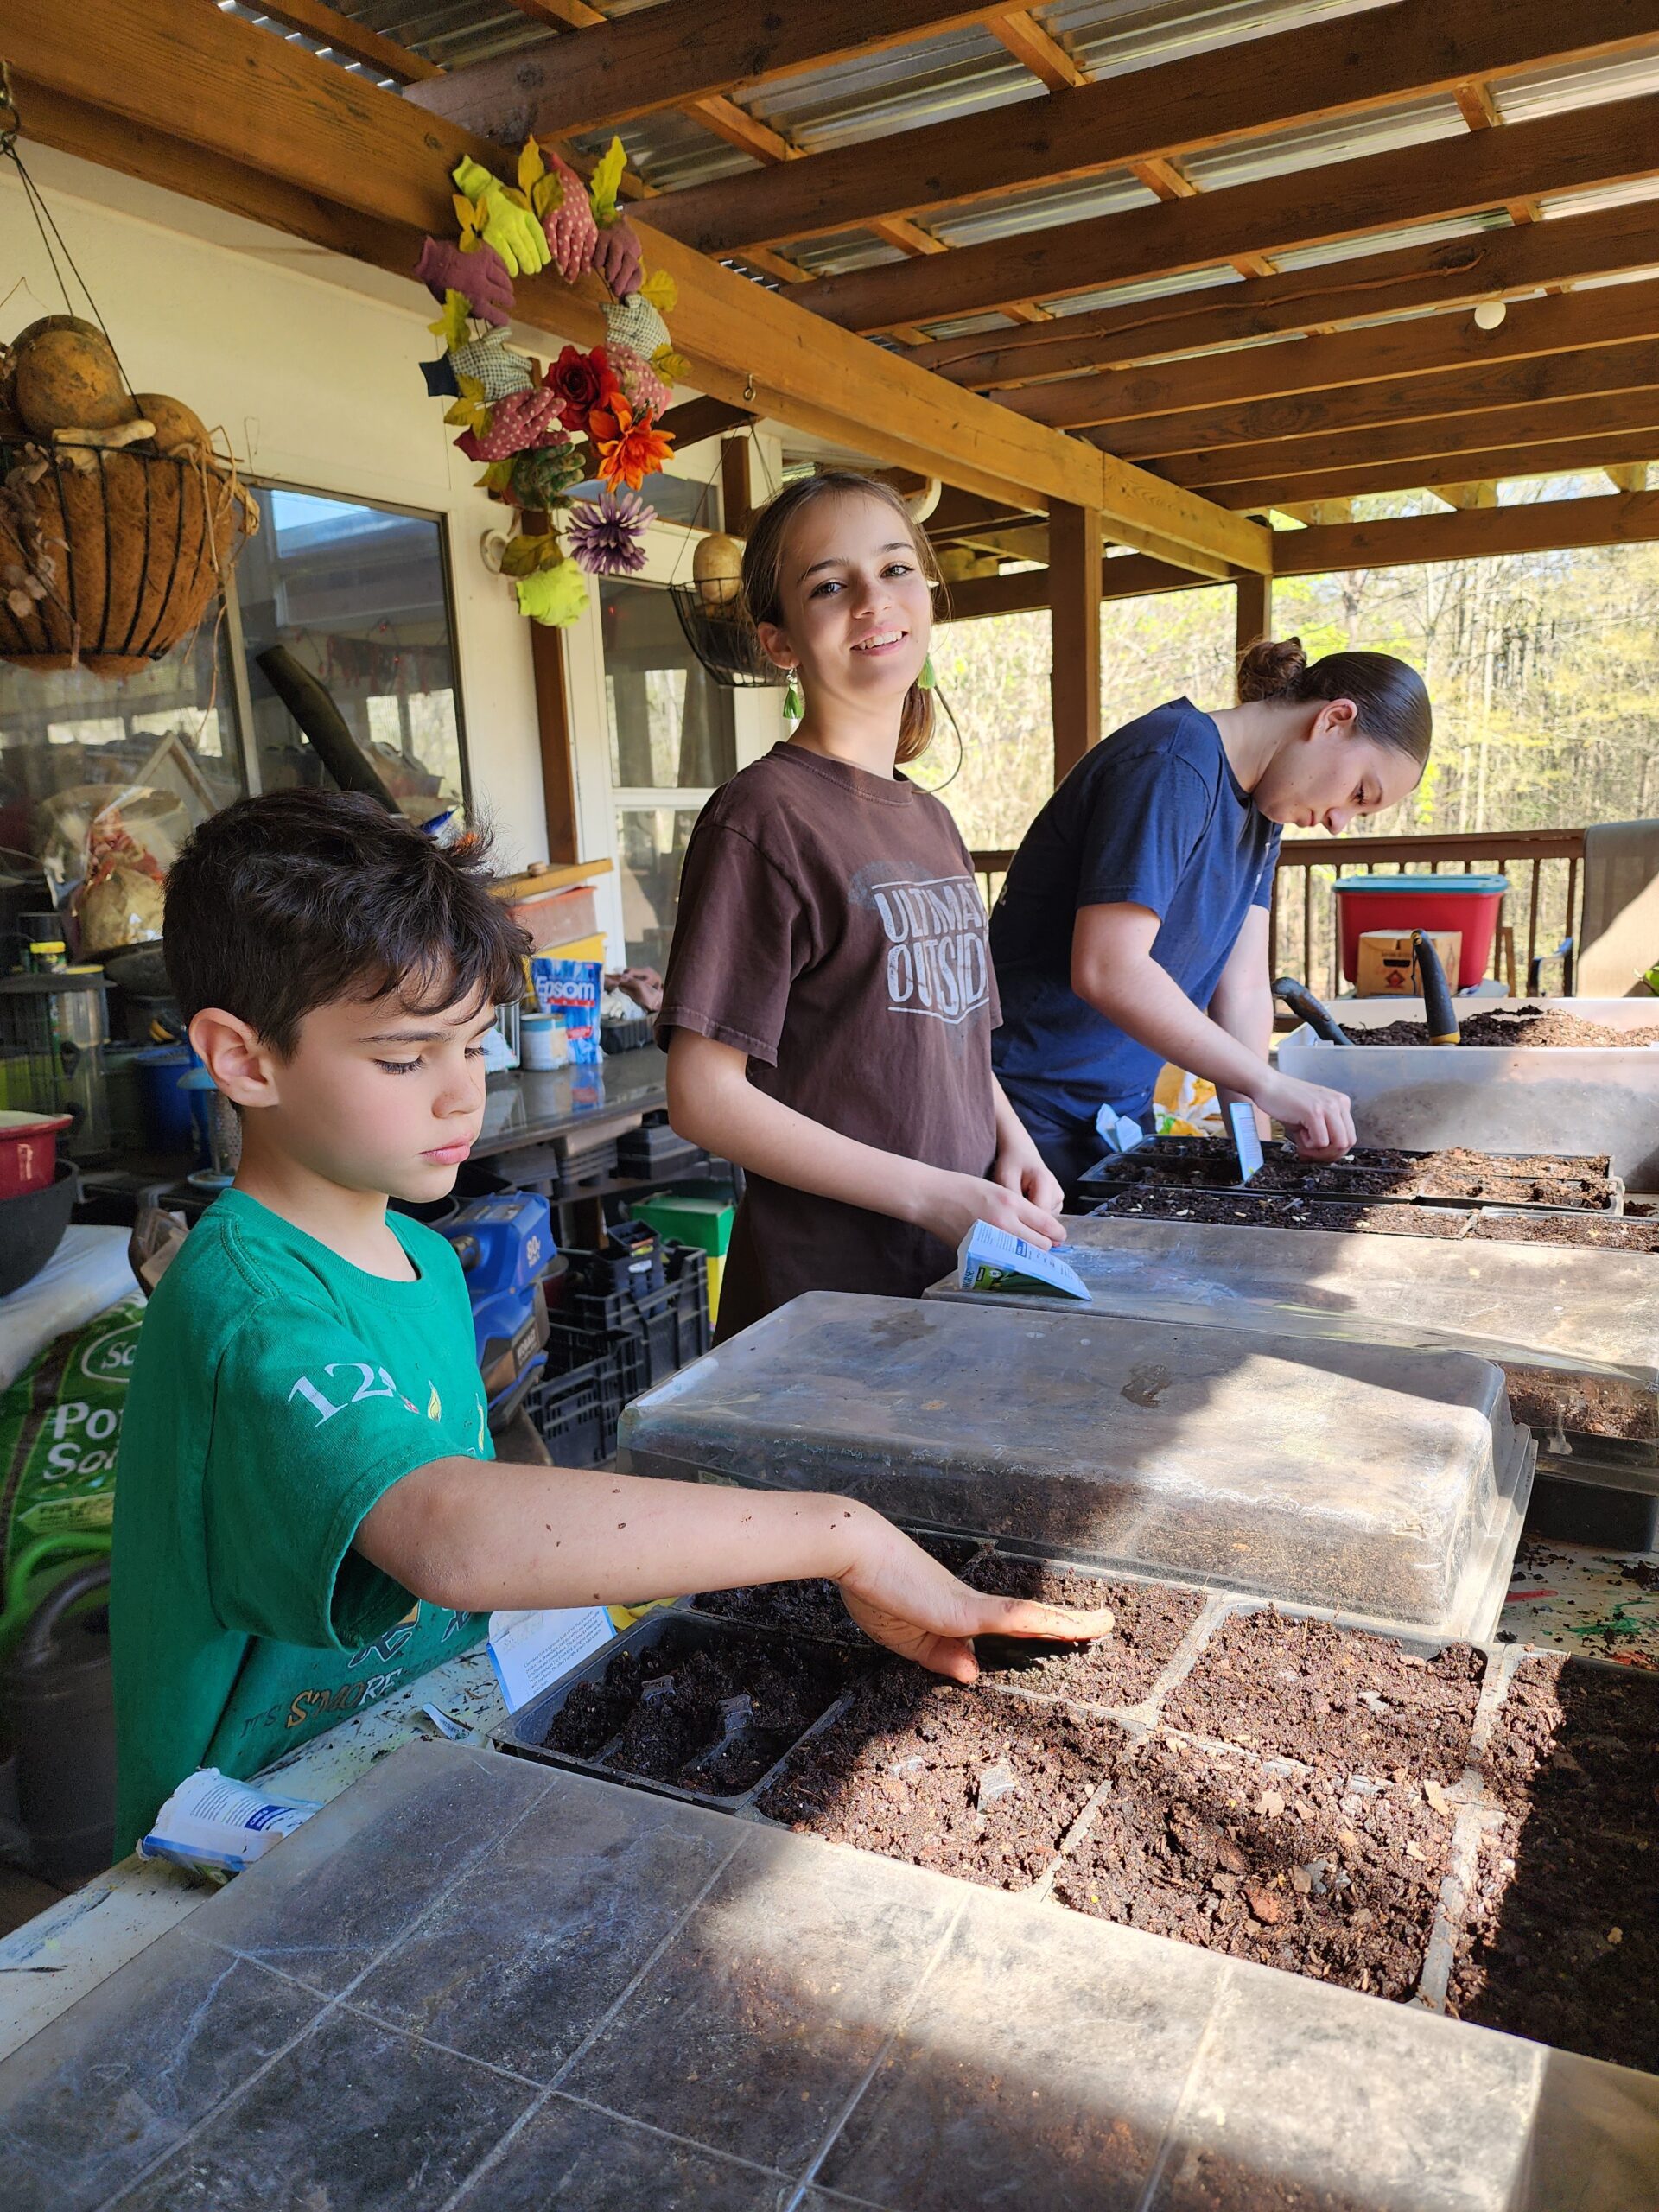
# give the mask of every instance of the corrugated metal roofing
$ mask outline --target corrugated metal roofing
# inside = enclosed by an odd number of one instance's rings
[[[944,121],[982,116],[1045,97],[1045,86],[983,26],[972,25],[761,84],[732,98],[804,154],[868,143],[878,162],[881,139]],[[1109,79],[1394,4],[1395,0],[1055,0],[1032,9],[1036,21],[1093,79]],[[1450,95],[1431,95],[1212,146],[1180,161],[1185,177],[1201,191],[1214,192],[1462,136],[1470,125]],[[1084,179],[974,197],[928,212],[919,221],[946,245],[960,247],[1148,207],[1155,194],[1121,168]],[[348,15],[447,68],[541,43],[550,32],[509,0],[346,0]],[[1650,52],[1605,60],[1548,67],[1489,88],[1502,123],[1527,123],[1659,91],[1659,38]],[[712,130],[691,111],[653,114],[620,127],[632,169],[654,190],[673,192],[763,165]],[[1510,224],[1509,213],[1497,206],[1476,214],[1274,254],[1272,267],[1286,272],[1325,267],[1406,247],[1425,247]],[[1058,317],[1182,296],[1238,283],[1238,271],[1219,266],[1040,302]],[[867,228],[779,246],[805,270],[823,276],[893,264],[906,255]],[[1545,218],[1592,213],[1659,198],[1657,179],[1554,195],[1538,204]],[[932,337],[995,333],[1014,326],[995,312],[945,318],[926,327]],[[620,17],[662,0],[597,0],[603,15]],[[597,155],[611,135],[607,129],[580,140],[578,149]],[[251,0],[219,0],[239,15],[257,17]],[[1379,304],[1375,321],[1395,320]]]

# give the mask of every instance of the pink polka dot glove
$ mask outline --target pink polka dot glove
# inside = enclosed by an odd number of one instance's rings
[[[563,186],[562,203],[556,208],[549,208],[542,218],[543,228],[554,264],[565,282],[572,282],[592,265],[599,233],[585,184],[559,156],[553,154],[548,166]]]

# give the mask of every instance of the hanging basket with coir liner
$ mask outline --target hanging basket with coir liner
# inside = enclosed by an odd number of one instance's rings
[[[100,677],[128,677],[164,655],[194,630],[218,594],[224,573],[257,525],[257,510],[232,471],[197,447],[173,454],[143,453],[130,448],[76,453],[72,461],[63,451],[31,442],[0,441],[0,577],[21,569],[46,585],[42,594],[0,592],[0,657],[41,672],[82,664]]]

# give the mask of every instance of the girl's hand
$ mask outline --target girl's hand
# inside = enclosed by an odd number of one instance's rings
[[[966,1685],[976,1681],[979,1669],[970,1643],[974,1637],[991,1633],[1082,1642],[1110,1633],[1115,1624],[1111,1611],[1073,1611],[1033,1603],[982,1595],[968,1587],[894,1526],[873,1515],[861,1516],[855,1565],[838,1579],[842,1599],[851,1618],[874,1642],[930,1669]]]
[[[1033,1142],[1027,1137],[1006,1142],[999,1148],[990,1179],[1004,1189],[1027,1199],[1034,1206],[1053,1217],[1060,1216],[1064,1203],[1063,1187],[1044,1162]]]
[[[1316,1160],[1336,1160],[1351,1149],[1356,1141],[1351,1100],[1344,1093],[1275,1074],[1252,1092],[1253,1103],[1282,1124],[1301,1157]]]
[[[976,1221],[986,1220],[1045,1249],[1065,1242],[1065,1233],[1057,1211],[1060,1197],[1058,1185],[1053,1186],[1055,1211],[1020,1191],[1006,1187],[1000,1182],[942,1170],[921,1168],[912,1218],[955,1249]]]

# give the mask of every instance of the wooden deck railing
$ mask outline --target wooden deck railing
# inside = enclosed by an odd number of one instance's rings
[[[1533,961],[1578,932],[1585,832],[1580,828],[1549,830],[1504,830],[1437,835],[1319,836],[1287,839],[1282,845],[1270,917],[1271,972],[1294,974],[1323,996],[1336,996],[1342,988],[1333,880],[1339,874],[1400,872],[1503,874],[1510,883],[1500,908],[1491,971],[1511,991],[1525,993]],[[973,852],[972,862],[988,906],[1000,890],[1013,854],[1004,850]],[[1563,974],[1547,972],[1541,982],[1556,995],[1571,992],[1571,962]]]

